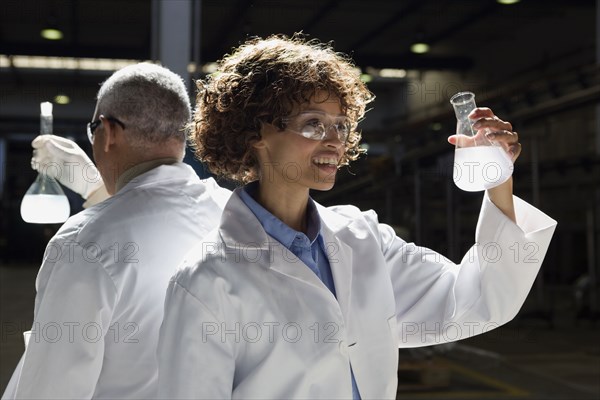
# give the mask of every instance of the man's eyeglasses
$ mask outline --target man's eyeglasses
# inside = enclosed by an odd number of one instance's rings
[[[94,141],[94,132],[97,128],[102,122],[100,119],[87,123],[87,135],[89,140],[92,145]],[[117,118],[109,117],[105,117],[106,120],[112,123],[115,123],[119,125],[123,129],[125,129],[125,124],[118,119]]]
[[[323,141],[327,136],[329,131],[334,128],[338,138],[342,143],[346,143],[349,136],[352,131],[353,127],[352,121],[348,118],[344,116],[337,116],[318,111],[306,111],[293,116],[287,117],[282,119],[286,129],[309,139]]]

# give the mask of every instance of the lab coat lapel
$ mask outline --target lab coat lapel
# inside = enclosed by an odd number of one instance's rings
[[[243,188],[238,188],[233,193],[223,212],[219,233],[230,255],[232,251],[241,256],[250,250],[262,251],[263,255],[254,262],[290,277],[312,285],[329,292],[327,288],[313,271],[284,246],[266,233],[260,222],[248,207],[242,201],[238,193]]]
[[[333,301],[333,295],[325,285],[314,272],[290,251],[278,242],[274,242],[271,248],[270,248],[272,260],[271,269],[292,278],[297,279],[316,287],[325,292],[330,294]]]
[[[270,249],[274,244],[274,240],[267,235],[259,221],[253,213],[247,207],[240,198],[238,192],[243,188],[238,188],[232,194],[223,211],[219,228],[219,233],[228,254],[240,259],[246,254],[256,251],[263,253],[260,257],[253,257],[253,263],[257,263],[268,269],[271,260]]]
[[[339,239],[337,234],[349,224],[350,220],[335,213],[319,205],[318,209],[322,222],[322,232],[326,250],[333,276],[337,300],[343,315],[346,326],[349,327],[349,318],[351,306],[351,296],[353,260],[352,248],[350,246]]]

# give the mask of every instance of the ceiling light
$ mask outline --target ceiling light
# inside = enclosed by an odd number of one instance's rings
[[[64,94],[58,94],[54,97],[54,101],[56,104],[65,105],[70,103],[70,98],[68,95]]]
[[[415,43],[413,43],[410,48],[411,52],[418,54],[420,54],[427,53],[429,50],[429,45],[425,43],[419,42]]]
[[[359,75],[362,82],[367,83],[371,82],[373,79],[373,77],[369,74],[365,74],[367,73]]]
[[[497,3],[504,5],[509,5],[518,3],[521,0],[497,0]]]
[[[40,35],[44,38],[48,40],[61,40],[63,37],[63,33],[59,29],[53,28],[45,28],[41,30]]]
[[[84,58],[37,56],[9,55],[0,54],[0,69],[5,68],[42,69],[82,70],[95,71],[115,71],[127,66],[139,63],[143,61],[153,63],[153,61],[149,60],[119,59],[106,59]],[[206,73],[209,71],[217,71],[217,63],[208,63],[198,67],[187,67],[196,71],[199,69]]]
[[[202,65],[201,69],[203,73],[207,74],[211,74],[217,71],[218,69],[218,64],[215,62],[209,62]]]
[[[97,59],[83,58],[61,57],[33,56],[21,56],[17,55],[13,56],[4,55],[0,54],[0,68],[11,67],[29,69],[52,69],[75,70],[108,71],[115,71],[128,65],[131,65],[139,62],[139,60],[117,59]]]
[[[439,122],[433,122],[430,126],[430,128],[434,131],[440,131],[442,128],[443,127],[441,123]]]
[[[398,69],[384,68],[379,71],[379,76],[386,78],[405,78],[407,73],[405,69]]]

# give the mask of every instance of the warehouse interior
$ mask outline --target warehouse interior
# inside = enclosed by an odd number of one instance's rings
[[[471,244],[483,194],[460,191],[452,181],[454,149],[445,139],[457,128],[449,98],[459,91],[473,91],[478,105],[489,107],[501,118],[512,123],[524,147],[513,172],[515,193],[559,222],[538,278],[520,314],[509,324],[481,336],[446,345],[400,351],[398,398],[563,399],[600,399],[599,292],[600,250],[600,0],[397,0],[300,0],[3,0],[0,15],[0,389],[2,393],[24,349],[21,334],[32,324],[36,274],[47,243],[61,225],[27,224],[20,217],[20,201],[37,174],[30,167],[31,141],[39,132],[40,101],[54,102],[54,133],[72,139],[92,155],[85,128],[93,115],[96,93],[100,83],[121,66],[140,61],[159,62],[184,76],[193,98],[194,81],[214,71],[214,62],[249,37],[299,32],[334,45],[336,50],[350,55],[376,98],[360,126],[367,155],[340,171],[334,190],[312,194],[323,205],[348,204],[377,211],[380,221],[392,225],[403,239],[437,250],[457,263]],[[82,209],[83,200],[65,188],[73,214]],[[185,158],[204,177],[208,174],[190,153]]]

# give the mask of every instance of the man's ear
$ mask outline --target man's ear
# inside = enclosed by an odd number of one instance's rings
[[[117,141],[117,137],[119,128],[118,124],[114,124],[101,114],[100,118],[102,121],[104,132],[104,151],[107,152],[109,151],[110,147],[115,145]]]

